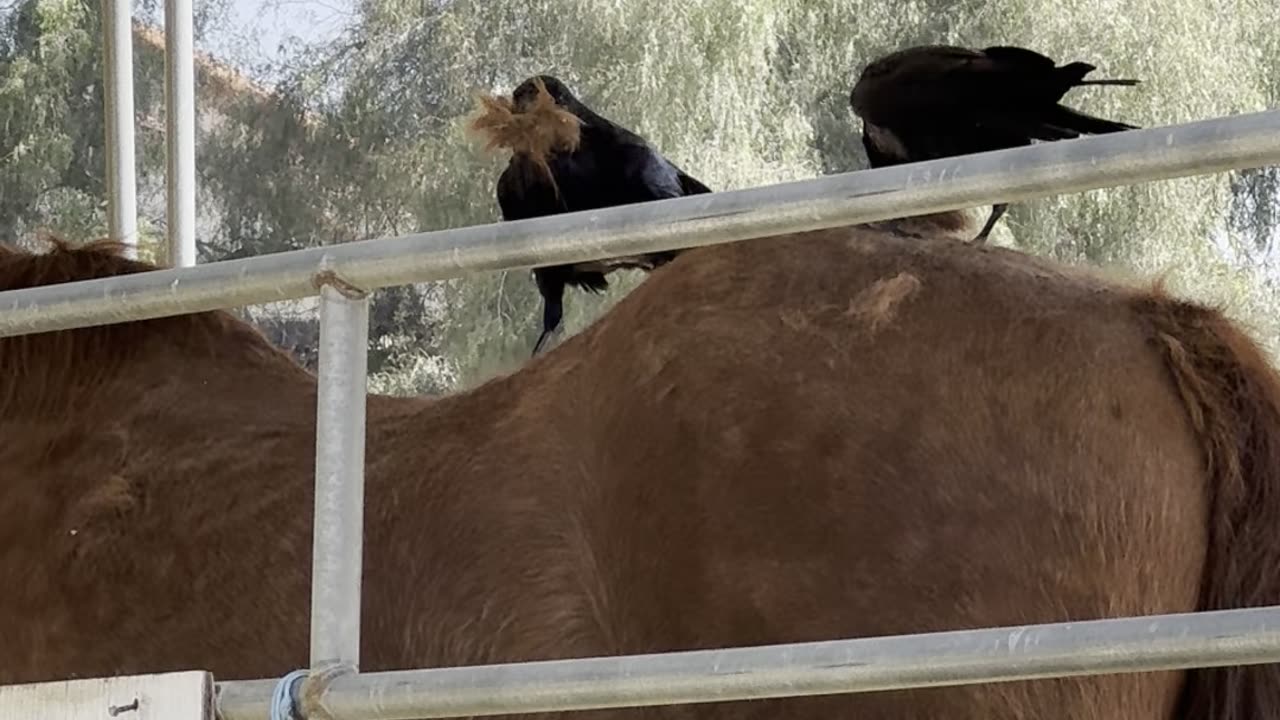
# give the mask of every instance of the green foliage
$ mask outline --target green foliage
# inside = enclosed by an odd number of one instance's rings
[[[106,168],[102,30],[99,3],[85,0],[23,0],[0,19],[0,137],[0,240],[25,240],[42,229],[69,238],[93,238],[107,235],[105,172]],[[135,165],[140,191],[148,186],[160,186],[160,203],[139,209],[139,257],[163,260],[163,204],[164,138],[162,129],[149,119],[163,120],[163,56],[152,48],[134,46],[134,102],[139,119],[148,119],[137,124]],[[197,33],[208,24],[207,14],[225,0],[197,1]],[[154,16],[155,6],[143,12]]]
[[[100,75],[95,75],[96,64],[90,58],[97,47],[97,14],[78,0],[29,0],[4,19],[0,55],[0,160],[0,237],[16,238],[37,223],[72,231],[95,228],[102,220],[97,201],[102,195],[103,164],[100,150],[102,129]]]
[[[927,0],[891,4],[866,0],[808,0],[796,2],[538,0],[532,3],[451,1],[424,4],[368,0],[346,43],[323,68],[340,77],[341,96],[324,103],[325,127],[361,143],[360,160],[326,179],[354,183],[361,193],[386,193],[374,223],[362,215],[361,229],[373,234],[404,231],[386,206],[412,213],[415,229],[432,229],[497,220],[492,188],[503,159],[481,157],[459,130],[473,90],[505,91],[531,73],[547,71],[560,75],[589,103],[608,116],[641,132],[678,163],[716,189],[731,189],[865,166],[847,97],[859,69],[870,57],[911,43],[948,42],[976,46],[1000,43],[1024,44],[1065,60],[1083,59],[1099,65],[1098,75],[1144,79],[1138,89],[1094,88],[1074,92],[1071,101],[1086,109],[1152,127],[1274,105],[1280,59],[1274,28],[1275,6],[1262,0],[1183,1],[1176,12],[1152,0],[1118,6],[1108,0],[1009,0],[998,2]],[[1252,248],[1275,230],[1275,174],[1270,172],[1205,176],[1052,198],[1015,205],[999,235],[1007,242],[1064,259],[1169,274],[1172,285],[1206,298],[1252,308],[1274,306],[1273,290],[1237,261],[1246,239]],[[449,282],[445,347],[464,382],[522,362],[537,332],[537,299],[525,272]],[[640,278],[628,278],[605,299],[573,294],[568,301],[568,328],[581,328]],[[1265,314],[1259,324],[1270,342],[1280,338],[1280,327]]]

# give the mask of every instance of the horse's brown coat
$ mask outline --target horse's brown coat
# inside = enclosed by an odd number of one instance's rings
[[[1280,603],[1279,384],[1257,347],[1216,312],[1009,251],[847,228],[690,251],[651,277],[595,325],[520,371],[463,394],[436,399],[369,398],[363,671],[799,641]],[[222,312],[0,340],[0,683],[200,667],[223,679],[278,676],[306,663],[315,380],[250,328]],[[587,715],[746,718],[1164,720],[1177,717],[1249,720],[1274,716],[1280,706],[1277,670],[1263,668],[1108,676],[829,697],[617,711]],[[97,247],[38,256],[0,252],[0,290],[145,269]]]

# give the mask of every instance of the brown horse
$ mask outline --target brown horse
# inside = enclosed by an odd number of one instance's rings
[[[1253,342],[1216,311],[1006,250],[855,227],[692,250],[660,270],[593,326],[517,372],[458,395],[434,399],[369,398],[362,669],[366,671],[749,645],[1280,604],[1280,380]],[[0,683],[204,667],[223,680],[279,676],[307,663],[315,379],[226,312],[216,312],[0,340]],[[1266,666],[1054,679],[907,691],[591,712],[585,717],[720,718],[1256,720],[1280,713],[1280,667]],[[0,254],[0,290],[145,270],[104,247]]]

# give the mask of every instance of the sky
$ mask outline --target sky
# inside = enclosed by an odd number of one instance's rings
[[[307,44],[333,40],[353,16],[355,0],[230,0],[230,13],[198,47],[254,75],[255,66],[279,59],[281,46],[293,41],[300,41]],[[245,46],[235,38],[255,37],[256,43]]]

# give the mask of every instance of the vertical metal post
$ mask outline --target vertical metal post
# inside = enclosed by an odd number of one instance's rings
[[[359,656],[364,490],[365,413],[367,380],[368,301],[366,294],[346,284],[329,273],[322,273],[320,313],[320,346],[319,351],[311,620],[311,667],[334,663],[358,667]]]
[[[131,0],[102,0],[104,52],[104,93],[109,237],[125,244],[127,255],[136,257],[137,233],[132,48]]]
[[[167,170],[166,174],[168,262],[173,267],[186,267],[196,264],[195,228],[195,204],[196,188],[195,165],[195,103],[193,21],[192,0],[165,0],[165,82]]]

